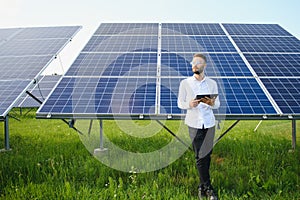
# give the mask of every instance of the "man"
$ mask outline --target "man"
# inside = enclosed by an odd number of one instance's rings
[[[210,98],[206,96],[196,100],[196,95],[213,94],[218,94],[218,90],[217,83],[213,80],[205,76],[204,73],[206,66],[206,57],[202,54],[195,54],[191,63],[194,74],[193,76],[181,81],[179,89],[178,100],[178,107],[187,111],[185,119],[185,123],[188,127],[190,136],[195,154],[196,164],[200,179],[199,192],[199,198],[207,197],[211,200],[215,200],[218,199],[211,184],[209,172],[215,132],[215,118],[212,109],[217,109],[220,105],[219,98],[215,96]]]

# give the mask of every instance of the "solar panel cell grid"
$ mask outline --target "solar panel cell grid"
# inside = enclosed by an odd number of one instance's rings
[[[299,87],[300,83],[300,79],[298,78],[261,78],[262,81],[276,102],[283,113],[288,114],[300,114],[300,89]]]
[[[63,78],[40,111],[40,112],[53,113],[71,113],[78,114],[82,113],[101,114],[155,114],[156,89],[156,85],[155,83],[156,79],[140,78],[95,78]]]
[[[67,72],[65,76],[156,76],[157,66],[157,54],[151,53],[134,53],[114,54],[92,53],[81,53],[74,62]]]
[[[275,76],[280,76],[285,77],[290,76],[294,77],[295,76],[300,76],[300,54],[245,54],[245,56],[248,61],[259,77],[264,76],[268,77]]]
[[[37,27],[27,28],[23,28],[22,31],[17,34],[14,38],[15,39],[22,39],[20,40],[29,39],[54,38],[58,39],[59,38],[63,38],[68,39],[73,37],[74,33],[76,33],[80,27],[78,26],[64,26],[66,27],[60,26],[62,27]]]
[[[1,84],[0,91],[0,113],[2,117],[4,113],[11,108],[9,107],[12,106],[12,102],[14,102],[17,98],[23,91],[30,82],[31,81],[25,80],[13,80],[11,81],[0,81],[0,86]]]
[[[107,36],[93,36],[89,41],[83,50],[83,52],[157,52],[158,41],[156,36],[112,36],[111,37]]]
[[[206,24],[192,23],[163,23],[162,26],[162,35],[226,35],[219,24],[208,23]]]
[[[291,36],[291,34],[289,33],[277,24],[223,24],[227,31],[230,35],[253,35],[258,36],[256,35],[267,36]]]
[[[0,56],[11,56],[9,57],[18,56],[26,56],[47,55],[54,55],[65,45],[66,41],[66,39],[43,39],[39,40],[10,40],[1,45],[0,52]]]
[[[158,31],[159,25],[158,23],[102,23],[99,27],[94,34],[95,35],[155,35],[157,36],[158,35]]]
[[[48,55],[50,56],[39,56],[19,57],[1,57],[0,68],[1,72],[0,77],[1,80],[8,79],[28,79],[32,78],[33,74],[37,74],[41,69],[41,66],[45,66],[50,62],[53,57],[53,55]]]
[[[217,78],[219,79],[213,79],[219,84],[219,89],[221,105],[220,109],[219,114],[240,115],[270,114],[276,114],[276,112],[268,99],[254,78],[249,79],[247,78],[221,78],[223,79]],[[181,114],[182,112],[177,106],[177,100],[178,90],[180,82],[183,78],[162,78],[161,103],[161,112],[167,114]]]
[[[293,37],[238,37],[232,36],[233,39],[241,51],[245,53],[246,52],[292,52],[299,53],[300,51],[300,42],[297,38]]]
[[[15,35],[15,34],[21,30],[20,28],[12,28],[10,29],[0,29],[0,43],[2,39],[3,40],[6,40],[10,38]]]
[[[210,53],[206,55],[207,57],[207,66],[205,71],[206,75],[215,77],[218,76],[252,76],[250,71],[242,59],[239,54],[225,53],[220,53],[216,54]],[[192,53],[188,54],[163,53],[162,53],[161,60],[162,67],[161,72],[161,76],[192,76],[193,72],[191,71],[191,67],[190,62],[192,59],[193,55]]]
[[[188,52],[192,53],[197,52],[236,52],[235,48],[234,47],[230,41],[226,36],[162,36],[162,52],[184,52],[188,53]]]

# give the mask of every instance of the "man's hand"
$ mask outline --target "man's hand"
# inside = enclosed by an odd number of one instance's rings
[[[200,102],[202,102],[211,106],[213,106],[215,102],[215,98],[214,98],[204,97],[206,98],[202,98],[201,97]]]
[[[190,107],[192,108],[197,107],[200,102],[200,99],[196,100],[191,100],[189,104]]]

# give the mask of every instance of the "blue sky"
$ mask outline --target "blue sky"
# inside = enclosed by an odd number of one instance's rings
[[[139,0],[105,0],[87,0],[83,1],[59,0],[44,1],[38,0],[0,0],[0,28],[15,27],[42,26],[77,25],[82,25],[83,28],[74,39],[72,45],[63,51],[67,52],[67,56],[62,57],[64,65],[68,66],[74,59],[101,22],[200,22],[233,23],[274,23],[278,24],[295,36],[300,40],[300,27],[299,23],[300,15],[300,0],[294,0],[279,1],[275,0],[254,0],[250,1],[232,0],[185,0],[181,1],[161,0],[153,0],[149,1]]]

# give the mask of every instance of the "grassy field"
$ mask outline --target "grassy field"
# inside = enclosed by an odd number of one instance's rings
[[[93,157],[84,146],[76,133],[60,120],[36,120],[33,111],[26,116],[18,116],[22,121],[10,120],[10,143],[13,151],[0,153],[0,199],[135,199],[179,199],[197,199],[197,191],[198,177],[194,162],[194,157],[191,151],[185,152],[179,159],[167,167],[153,172],[141,173],[117,171],[104,165]],[[243,199],[300,199],[300,142],[300,122],[297,123],[297,142],[298,148],[293,152],[288,152],[291,148],[291,121],[263,121],[257,132],[253,131],[259,121],[242,121],[214,147],[211,171],[212,181],[219,194],[220,199],[224,200]],[[160,147],[168,143],[172,137],[164,129],[158,134],[149,138],[137,139],[131,136],[125,136],[116,126],[115,121],[104,121],[104,133],[114,142],[123,148],[138,152],[147,152]],[[167,126],[173,130],[178,127],[179,121],[168,121]],[[3,149],[3,123],[0,123],[0,142]],[[147,125],[150,121],[137,121],[142,125]],[[224,126],[228,127],[233,121],[226,121]]]

